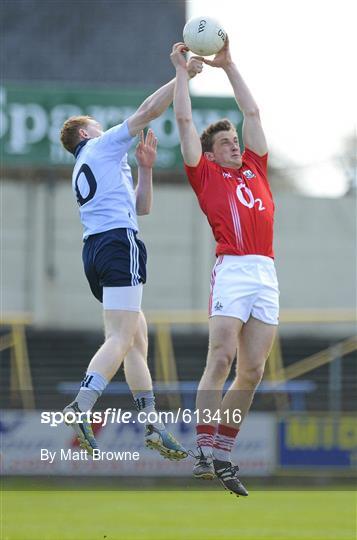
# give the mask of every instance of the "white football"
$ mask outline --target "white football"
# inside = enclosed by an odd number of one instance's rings
[[[221,50],[225,42],[226,37],[226,33],[221,24],[214,18],[206,16],[192,18],[187,22],[183,30],[183,39],[186,46],[195,54],[203,56],[209,56],[215,54]]]

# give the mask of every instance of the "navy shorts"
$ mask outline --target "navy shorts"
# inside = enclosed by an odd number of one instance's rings
[[[146,267],[147,255],[145,246],[143,242],[137,238],[137,233],[131,229],[119,228],[88,236],[84,243],[82,255],[85,273],[89,283],[93,295],[101,302],[103,301],[103,287],[118,287],[133,286],[146,282]]]

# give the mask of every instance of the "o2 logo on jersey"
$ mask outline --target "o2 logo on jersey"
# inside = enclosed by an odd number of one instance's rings
[[[255,204],[258,204],[258,211],[262,211],[266,209],[263,205],[263,201],[259,198],[255,199],[253,194],[251,190],[243,183],[238,184],[238,185],[236,189],[236,193],[239,200],[243,205],[249,208],[253,208]]]

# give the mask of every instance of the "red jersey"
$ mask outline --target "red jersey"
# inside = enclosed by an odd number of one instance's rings
[[[261,157],[246,148],[242,156],[242,168],[236,169],[222,166],[210,161],[203,154],[197,166],[193,167],[185,165],[186,172],[190,183],[196,194],[201,208],[207,217],[217,243],[216,255],[246,255],[251,254],[268,256],[274,259],[273,243],[274,204],[267,177],[267,165],[268,153]]]

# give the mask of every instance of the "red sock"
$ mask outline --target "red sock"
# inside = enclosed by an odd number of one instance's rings
[[[235,441],[235,439],[239,431],[239,429],[234,428],[220,424],[219,423],[217,433],[214,440],[213,448],[213,452],[214,458],[219,460],[226,461],[230,461],[230,453]]]
[[[196,427],[197,441],[197,445],[202,451],[205,456],[212,456],[212,450],[214,442],[214,439],[216,431],[216,427],[211,425],[205,424],[198,424]]]

